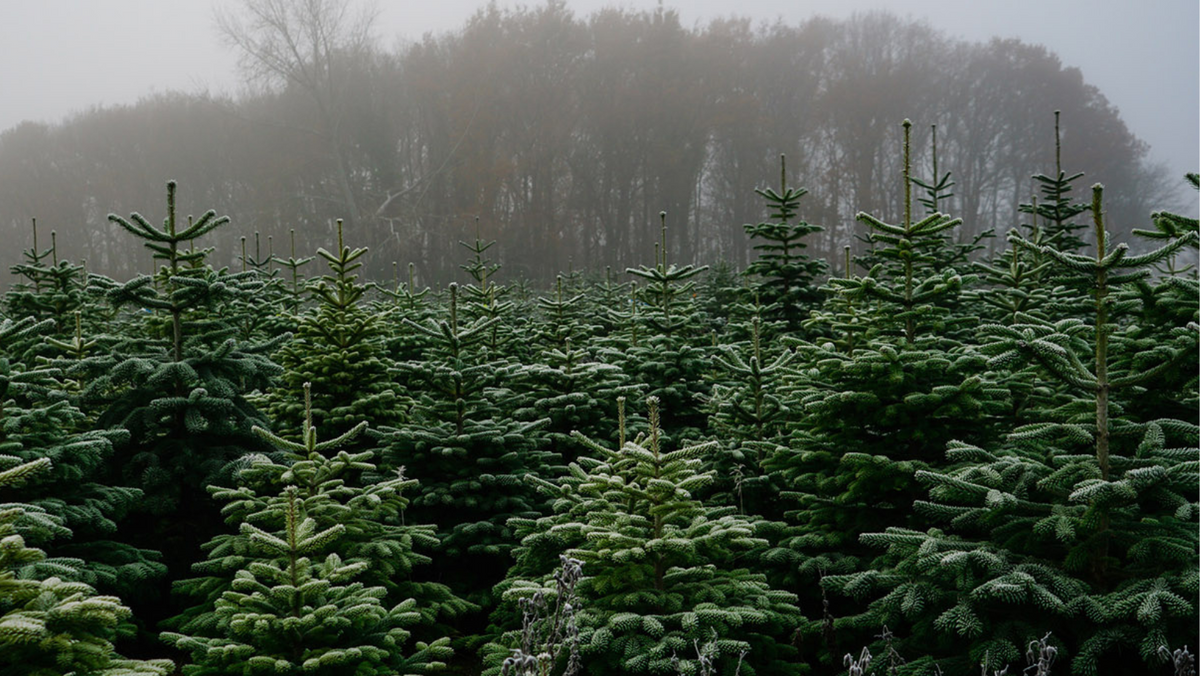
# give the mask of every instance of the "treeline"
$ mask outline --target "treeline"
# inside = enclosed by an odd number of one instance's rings
[[[893,220],[901,214],[899,162],[885,151],[897,119],[912,118],[914,177],[933,176],[932,127],[936,126],[938,172],[952,171],[956,185],[941,209],[964,218],[963,238],[1008,228],[1035,190],[1029,176],[1056,170],[1052,111],[1062,110],[1062,163],[1067,172],[1078,166],[1112,189],[1111,224],[1119,232],[1139,225],[1171,188],[1146,162],[1146,145],[1130,132],[1105,96],[1047,48],[1010,40],[968,44],[924,24],[882,13],[764,25],[732,17],[689,29],[674,11],[603,10],[582,18],[554,0],[531,8],[480,10],[460,30],[391,49],[343,26],[321,24],[314,15],[283,14],[275,32],[250,23],[226,25],[263,88],[235,99],[180,93],[156,95],[134,105],[92,109],[54,125],[26,123],[0,134],[0,233],[10,242],[26,242],[31,217],[62,234],[59,251],[99,272],[125,279],[148,262],[134,260],[106,217],[152,204],[164,175],[190,186],[183,213],[211,207],[232,216],[236,226],[216,236],[217,262],[237,267],[241,237],[261,233],[260,253],[288,254],[291,229],[302,252],[327,241],[337,217],[373,252],[369,275],[389,278],[393,262],[417,261],[417,274],[427,282],[448,281],[457,271],[459,240],[495,239],[509,276],[546,279],[571,267],[623,269],[642,262],[658,236],[658,213],[666,210],[673,261],[726,261],[740,267],[754,259],[740,227],[762,217],[754,192],[786,153],[790,178],[812,191],[801,217],[826,229],[810,241],[812,252],[840,260],[842,245],[853,244],[854,214],[861,209]],[[322,48],[299,48],[294,62],[266,63],[255,49],[301,33],[306,24],[330,30]],[[4,248],[2,264],[16,263],[16,246]]]

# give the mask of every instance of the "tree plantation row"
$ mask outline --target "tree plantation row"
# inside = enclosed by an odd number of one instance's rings
[[[212,266],[205,242],[238,226],[213,211],[186,217],[175,205],[187,184],[168,183],[165,209],[108,217],[133,249],[145,246],[155,267],[124,282],[86,271],[37,230],[0,308],[0,672],[6,674],[298,674],[367,676],[447,670],[463,674],[1000,674],[1007,668],[1041,674],[1195,674],[1187,647],[1197,645],[1200,496],[1198,345],[1197,220],[1164,211],[1148,215],[1126,242],[1110,233],[1104,187],[1081,188],[1081,174],[1036,175],[1039,195],[985,254],[945,210],[950,176],[912,177],[912,124],[904,122],[898,214],[858,213],[861,255],[830,261],[808,255],[805,244],[822,230],[797,217],[808,191],[790,184],[787,166],[757,194],[766,217],[743,230],[757,257],[745,270],[675,262],[670,213],[661,214],[635,268],[563,272],[549,289],[501,281],[490,240],[462,242],[460,281],[437,290],[417,285],[412,264],[384,282],[361,275],[369,253],[345,224],[313,255],[272,255],[245,238],[235,270]]]

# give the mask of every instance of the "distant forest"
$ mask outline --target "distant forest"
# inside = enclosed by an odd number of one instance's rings
[[[901,120],[912,119],[914,176],[929,181],[949,170],[956,185],[940,210],[964,219],[964,238],[993,229],[1001,235],[1022,221],[1017,206],[1035,196],[1031,175],[1056,169],[1055,110],[1061,110],[1061,168],[1105,184],[1111,230],[1121,233],[1146,225],[1151,209],[1169,205],[1179,180],[1147,162],[1147,145],[1132,134],[1105,96],[1047,48],[1009,39],[974,44],[951,38],[926,24],[883,13],[769,24],[726,18],[689,29],[670,9],[643,12],[614,8],[579,17],[554,0],[528,9],[484,8],[457,31],[386,49],[361,25],[321,25],[322,40],[296,43],[295,58],[269,61],[260,50],[284,36],[247,23],[226,27],[231,48],[243,53],[252,93],[233,98],[187,93],[159,94],[130,105],[90,109],[57,124],[26,122],[0,134],[0,264],[11,265],[30,240],[30,220],[58,233],[58,253],[118,279],[151,269],[147,253],[133,253],[105,216],[139,211],[156,223],[164,180],[178,180],[182,214],[214,209],[235,221],[212,239],[215,263],[238,268],[242,237],[286,259],[293,229],[297,256],[330,246],[340,217],[356,242],[371,247],[366,276],[382,281],[414,261],[420,282],[437,284],[461,277],[459,240],[494,239],[505,277],[543,281],[568,268],[618,271],[652,260],[664,210],[673,262],[724,261],[741,269],[753,258],[742,226],[766,217],[754,188],[779,185],[779,155],[786,155],[788,182],[810,190],[799,216],[826,229],[810,238],[810,254],[840,261],[842,245],[866,246],[854,237],[858,210],[893,222],[902,213]]]

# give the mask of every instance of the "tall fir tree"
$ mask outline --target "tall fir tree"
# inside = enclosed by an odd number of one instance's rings
[[[91,281],[107,289],[107,296],[115,308],[136,308],[110,324],[114,334],[106,351],[94,351],[72,368],[87,382],[80,399],[82,409],[96,411],[96,427],[123,432],[128,440],[115,446],[102,479],[108,483],[139,488],[145,494],[139,511],[131,515],[126,533],[133,545],[161,550],[171,575],[184,571],[197,558],[200,545],[221,529],[221,520],[205,489],[209,484],[228,482],[240,458],[252,453],[271,453],[271,447],[251,431],[254,426],[267,423],[246,397],[250,392],[267,390],[281,370],[268,357],[287,336],[252,344],[239,343],[233,313],[234,301],[251,297],[262,285],[253,272],[235,273],[211,268],[203,262],[212,250],[194,247],[194,240],[229,222],[210,210],[184,227],[176,211],[176,183],[167,183],[167,213],[160,228],[135,213],[128,219],[111,214],[110,220],[145,243],[159,267],[154,276],[140,275],[125,283],[97,277]],[[127,599],[145,622],[153,623],[173,613],[165,585],[143,585]]]
[[[943,464],[945,443],[956,438],[986,443],[999,433],[997,416],[1007,408],[1008,393],[989,372],[984,355],[961,344],[969,319],[959,314],[956,301],[965,279],[952,268],[939,267],[950,257],[939,253],[949,246],[944,234],[961,222],[938,212],[914,222],[909,162],[910,122],[903,123],[903,157],[904,221],[890,225],[865,213],[858,216],[876,235],[875,263],[865,277],[831,278],[827,287],[841,304],[821,316],[831,318],[832,340],[796,343],[795,374],[789,377],[783,399],[798,417],[786,444],[766,460],[766,467],[796,508],[788,514],[790,532],[764,560],[800,590],[804,606],[828,608],[826,617],[810,618],[802,627],[801,636],[822,646],[816,652],[829,661],[869,640],[880,628],[853,621],[861,609],[853,599],[829,597],[820,583],[825,577],[869,569],[876,552],[858,542],[859,535],[879,528],[881,523],[910,528],[924,523],[911,504],[925,494],[916,473]],[[870,330],[849,332],[849,340],[835,338],[851,326],[846,317],[851,310]]]
[[[1094,257],[1066,252],[1012,235],[1013,246],[1050,256],[1063,271],[1085,281],[1093,311],[1089,323],[1073,318],[1050,321],[1024,316],[1022,325],[985,325],[986,348],[996,366],[1027,359],[1074,394],[1068,405],[1042,411],[1044,420],[1017,428],[995,449],[956,441],[948,446],[949,468],[916,475],[929,489],[929,498],[914,506],[940,526],[925,530],[895,528],[862,536],[865,542],[888,550],[878,570],[827,579],[828,586],[863,598],[880,594],[862,620],[908,632],[904,647],[930,655],[909,672],[932,669],[937,658],[953,670],[982,660],[994,668],[1017,658],[1026,642],[1051,631],[1073,674],[1114,674],[1139,672],[1162,659],[1159,647],[1184,643],[1195,637],[1196,594],[1200,591],[1200,562],[1196,524],[1200,519],[1198,427],[1193,410],[1189,420],[1138,420],[1125,414],[1113,395],[1149,386],[1197,351],[1197,325],[1180,326],[1151,349],[1125,337],[1124,315],[1137,309],[1116,292],[1149,274],[1148,267],[1196,240],[1192,233],[1148,254],[1132,256],[1124,244],[1110,248],[1098,184],[1091,205],[1098,249]]]

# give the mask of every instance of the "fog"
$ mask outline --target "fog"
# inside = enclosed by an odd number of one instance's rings
[[[1174,176],[1200,167],[1200,4],[1193,0],[1055,0],[975,0],[971,2],[912,0],[900,3],[877,0],[690,0],[665,6],[677,9],[686,25],[732,15],[796,23],[816,13],[836,18],[878,8],[925,20],[946,33],[969,40],[1010,37],[1048,46],[1069,66],[1080,67],[1086,80],[1099,88],[1118,109],[1133,133],[1151,145],[1151,158],[1167,162]],[[239,86],[235,55],[221,43],[213,19],[214,7],[232,7],[230,0],[109,0],[103,3],[72,0],[0,3],[0,24],[6,28],[0,47],[0,131],[25,120],[58,121],[67,114],[94,106],[133,102],[147,94],[169,90],[235,92]],[[383,46],[457,28],[484,3],[477,0],[441,0],[437,3],[381,2],[377,36]],[[648,9],[657,6],[656,0],[571,0],[567,5],[581,16],[606,6]]]
[[[1164,2],[1136,12],[1124,2],[972,3],[969,7],[909,2],[904,16],[869,2],[810,2],[783,14],[781,2],[693,2],[678,10],[642,0],[615,5],[601,0],[476,7],[462,0],[423,8],[414,3],[381,3],[366,38],[344,26],[325,42],[333,51],[288,56],[276,65],[254,40],[274,29],[233,30],[258,61],[223,40],[216,16],[245,17],[242,1],[73,3],[52,0],[35,6],[3,5],[0,20],[16,37],[0,44],[0,239],[26,244],[31,218],[60,235],[57,253],[122,279],[146,268],[106,220],[107,213],[157,212],[166,179],[180,180],[181,208],[227,213],[238,226],[211,240],[219,264],[239,265],[242,239],[260,237],[268,253],[294,237],[299,254],[328,245],[337,218],[373,253],[364,272],[376,279],[414,261],[429,283],[460,275],[461,240],[492,239],[506,275],[544,281],[584,260],[587,268],[620,270],[644,261],[660,239],[651,226],[660,210],[670,214],[669,252],[676,261],[744,266],[755,258],[740,227],[763,217],[755,189],[779,179],[779,155],[787,154],[790,178],[811,191],[799,216],[825,229],[809,240],[810,252],[833,261],[847,244],[860,253],[854,214],[861,210],[886,218],[904,215],[903,191],[898,189],[900,120],[912,118],[914,176],[950,169],[957,186],[939,208],[964,218],[961,236],[992,251],[1022,219],[1023,207],[1039,190],[1031,175],[1055,172],[1055,110],[1063,110],[1063,171],[1086,173],[1073,195],[1078,200],[1093,181],[1105,183],[1109,229],[1124,238],[1156,209],[1196,211],[1196,195],[1181,178],[1200,165],[1196,3]],[[0,247],[0,270],[18,261],[20,247]],[[248,84],[246,66],[257,62],[268,76]],[[342,0],[308,0],[329,9]],[[371,7],[348,0],[354,14]],[[275,0],[294,11],[299,0]]]

